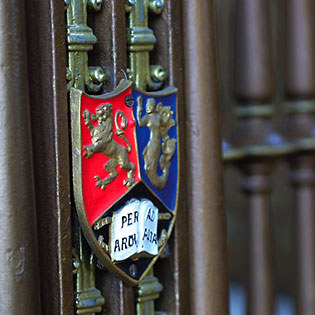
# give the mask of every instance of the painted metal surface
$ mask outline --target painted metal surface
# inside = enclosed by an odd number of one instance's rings
[[[81,226],[87,240],[102,264],[132,285],[142,280],[163,250],[170,235],[176,218],[178,193],[179,168],[177,116],[177,98],[176,89],[171,87],[162,91],[153,93],[141,91],[131,87],[132,81],[123,80],[114,92],[98,96],[89,96],[76,89],[71,90],[72,143],[73,147],[73,175],[75,200]],[[129,257],[119,264],[113,264],[113,250],[110,246],[111,232],[115,217],[114,213],[133,198],[141,199],[146,198],[152,201],[154,206],[159,209],[159,221],[157,239],[159,247],[157,255],[150,255],[144,259],[137,261]],[[148,172],[152,169],[157,177],[163,178],[167,164],[168,171],[164,186],[159,186]],[[146,102],[146,115],[141,115],[140,100]],[[150,162],[157,165],[159,169],[149,166],[145,156],[146,152],[151,156]],[[130,95],[138,101],[131,101]],[[151,105],[153,99],[156,106]],[[141,239],[146,236],[140,235]]]

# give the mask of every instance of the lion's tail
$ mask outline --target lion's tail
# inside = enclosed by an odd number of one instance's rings
[[[131,152],[131,146],[128,140],[126,139],[124,131],[121,129],[126,129],[127,127],[128,121],[123,111],[119,110],[118,110],[115,115],[115,121],[116,131],[116,135],[118,136],[126,142],[128,154],[129,153]],[[119,126],[118,121],[118,117],[120,116],[121,118],[121,127]]]

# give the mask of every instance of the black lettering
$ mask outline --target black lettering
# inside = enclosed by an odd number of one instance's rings
[[[148,213],[146,219],[149,219],[152,223],[154,220],[154,211],[152,214],[152,210],[153,209],[149,208]]]
[[[120,251],[119,240],[115,240],[115,244],[114,251],[115,252],[117,251],[115,250]]]
[[[139,215],[138,211],[135,211],[134,214],[134,223],[139,221],[138,217]]]
[[[149,241],[152,242],[153,240],[153,233],[150,229],[150,234]]]
[[[134,235],[130,235],[128,238],[128,245],[129,247],[133,246],[136,242],[136,234],[132,234]]]
[[[131,219],[132,221],[132,213],[128,213],[128,225],[127,223],[128,226],[132,224]]]
[[[157,244],[157,235],[155,232],[153,238],[153,243]]]
[[[126,223],[127,222],[127,218],[128,217],[124,216],[122,218],[122,224],[121,228],[123,228],[125,222]]]
[[[142,240],[146,240],[144,239],[147,238],[147,228],[145,228],[143,238]]]
[[[125,237],[122,238],[121,250],[124,250],[124,245],[126,250],[127,248],[127,238]]]

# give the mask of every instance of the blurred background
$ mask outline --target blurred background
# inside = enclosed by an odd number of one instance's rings
[[[224,141],[223,149],[225,160],[225,200],[227,217],[231,315],[252,314],[272,314],[272,308],[275,315],[308,314],[315,314],[314,298],[314,226],[315,195],[314,186],[314,151],[315,43],[315,8],[313,0],[272,0],[266,1],[252,0],[215,0],[216,22],[216,33],[222,130]]]

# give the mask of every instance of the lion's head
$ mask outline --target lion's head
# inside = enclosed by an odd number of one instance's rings
[[[95,115],[92,115],[92,119],[95,121],[97,120],[99,124],[104,121],[105,121],[109,118],[112,117],[112,104],[108,103],[106,104],[99,105],[97,109],[96,110]]]

